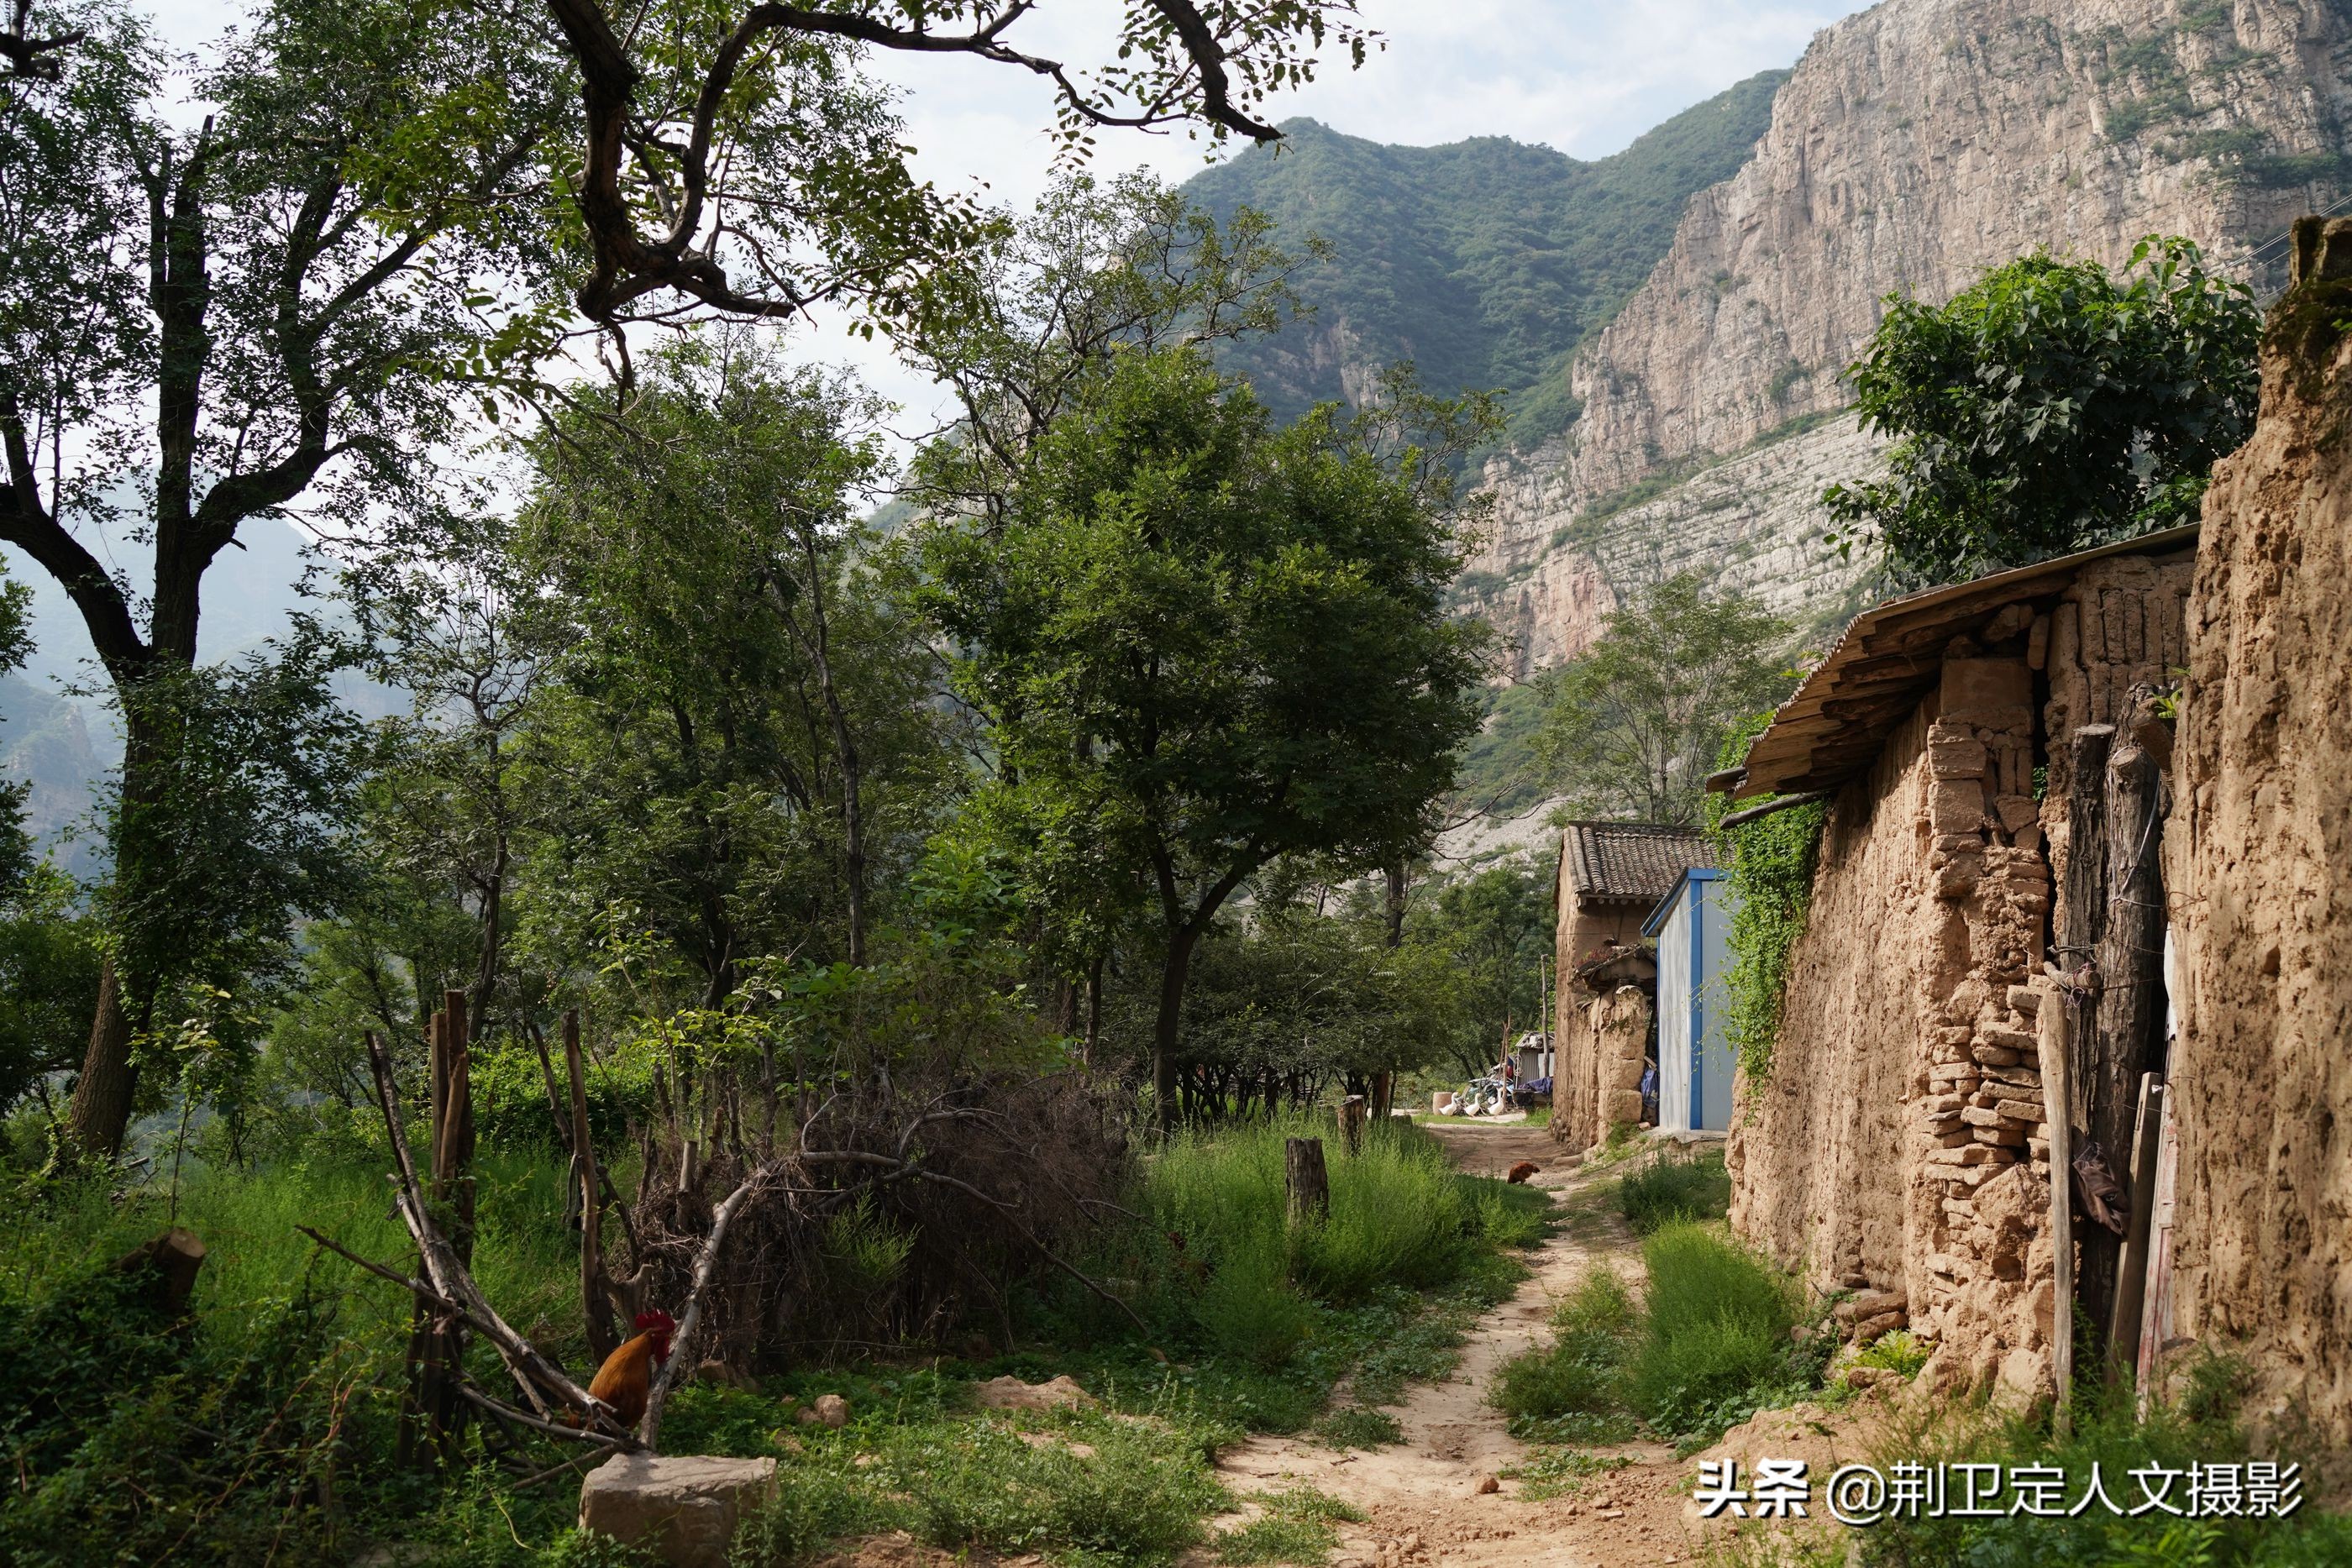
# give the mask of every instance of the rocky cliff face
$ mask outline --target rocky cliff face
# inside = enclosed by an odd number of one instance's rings
[[[2284,277],[2286,225],[2352,192],[2352,6],[2336,0],[1890,0],[1822,32],[1775,98],[1772,125],[1742,172],[1693,198],[1665,259],[1570,370],[1581,416],[1560,442],[1494,475],[1507,495],[1499,528],[1478,569],[1496,580],[1484,602],[1538,663],[1581,648],[1608,601],[1579,581],[1622,582],[1608,563],[1613,545],[1674,530],[1676,518],[1615,502],[1701,464],[1720,479],[1723,460],[1797,421],[1843,406],[1839,373],[1874,326],[1888,292],[1948,298],[1981,271],[2039,246],[2120,264],[2145,233],[2185,233],[2269,294]],[[1742,489],[1743,528],[1726,576],[1762,557],[1803,574],[1779,592],[1822,615],[1855,587],[1853,576],[1804,559],[1799,541],[1818,532],[1814,476],[1847,477],[1862,451],[1852,433],[1822,428],[1786,444],[1775,466]]]

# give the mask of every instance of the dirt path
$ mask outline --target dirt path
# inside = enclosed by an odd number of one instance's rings
[[[1401,1445],[1342,1454],[1303,1438],[1255,1437],[1226,1452],[1218,1468],[1229,1486],[1241,1494],[1306,1483],[1352,1503],[1370,1517],[1368,1524],[1345,1526],[1334,1568],[1478,1568],[1489,1564],[1540,1564],[1542,1568],[1612,1568],[1631,1564],[1693,1563],[1699,1550],[1685,1496],[1695,1469],[1658,1444],[1632,1442],[1613,1449],[1635,1461],[1616,1474],[1589,1479],[1572,1498],[1523,1501],[1517,1479],[1482,1496],[1478,1484],[1527,1456],[1528,1448],[1509,1436],[1505,1416],[1485,1401],[1490,1382],[1500,1365],[1546,1335],[1552,1306],[1598,1261],[1636,1277],[1641,1265],[1633,1240],[1613,1212],[1586,1209],[1528,1258],[1534,1272],[1512,1299],[1484,1316],[1469,1336],[1453,1379],[1412,1388],[1405,1405],[1391,1411],[1404,1434]],[[1560,1153],[1542,1127],[1432,1125],[1468,1173],[1498,1176],[1523,1158],[1549,1167],[1533,1183],[1570,1201],[1605,1176],[1551,1170]]]

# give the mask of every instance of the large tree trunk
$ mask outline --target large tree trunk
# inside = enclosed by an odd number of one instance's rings
[[[1189,923],[1170,933],[1154,1031],[1153,1071],[1156,1123],[1162,1134],[1173,1133],[1177,1121],[1175,1055],[1178,1047],[1181,1004],[1191,957],[1200,932],[1201,923]]]
[[[126,1133],[136,1083],[136,1071],[131,1057],[131,1024],[121,1000],[121,983],[115,960],[110,954],[103,961],[99,996],[88,1051],[68,1111],[67,1134],[72,1150],[80,1155],[110,1159],[120,1153]]]

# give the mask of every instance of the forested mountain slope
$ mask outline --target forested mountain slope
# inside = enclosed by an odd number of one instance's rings
[[[1313,319],[1277,338],[1241,345],[1230,359],[1283,413],[1357,392],[1384,364],[1412,359],[1433,390],[1493,389],[1508,392],[1516,426],[1538,439],[1564,426],[1570,416],[1567,358],[1650,273],[1665,252],[1691,194],[1727,178],[1744,163],[1769,123],[1772,97],[1787,73],[1764,72],[1665,121],[1615,155],[1590,162],[1499,137],[1431,147],[1387,145],[1339,133],[1309,119],[1288,122],[1279,149],[1254,149],[1189,181],[1186,193],[1223,218],[1245,204],[1274,217],[1288,240],[1320,235],[1336,253],[1301,274],[1301,289],[1317,307]]]

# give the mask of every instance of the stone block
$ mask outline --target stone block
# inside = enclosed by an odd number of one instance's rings
[[[2041,805],[2030,797],[2015,795],[2000,795],[1993,801],[1993,810],[2004,831],[2013,835],[2027,826],[2039,824]]]
[[[1981,1066],[1993,1068],[2018,1065],[2021,1060],[2021,1053],[2012,1049],[1990,1045],[1979,1045],[1973,1052],[1975,1061]]]
[[[2041,1103],[2014,1099],[2002,1099],[1995,1108],[2003,1118],[2028,1126],[2038,1126],[2044,1120],[2044,1109]]]
[[[1611,1091],[1601,1096],[1604,1124],[1639,1124],[1643,1110],[1642,1095],[1637,1088],[1631,1090]]]
[[[742,1459],[636,1453],[615,1456],[589,1472],[582,1482],[579,1526],[645,1550],[669,1568],[724,1568],[736,1531],[742,1520],[764,1505],[776,1489],[774,1458]]]
[[[2023,1128],[2013,1124],[2003,1123],[1996,1125],[1976,1127],[1973,1134],[1976,1141],[1988,1145],[2005,1145],[2012,1147],[2022,1146],[2026,1140],[2026,1133]]]
[[[2039,1042],[2037,1034],[2000,1025],[1986,1025],[1976,1030],[1976,1038],[1980,1044],[1990,1049],[2007,1050],[2021,1053],[2032,1052],[2038,1053]]]
[[[1927,754],[1930,776],[1939,779],[1981,779],[1990,767],[1990,753],[1981,742],[1964,734],[1952,739],[1931,738]]]
[[[1969,1166],[1976,1166],[1993,1158],[1993,1150],[1973,1141],[1963,1146],[1949,1148],[1940,1148],[1930,1153],[1927,1157],[1929,1163]]]
[[[1938,779],[1929,784],[1927,801],[1929,824],[1936,833],[1963,835],[1980,832],[1985,821],[1985,795],[1981,784],[1972,779]]]

